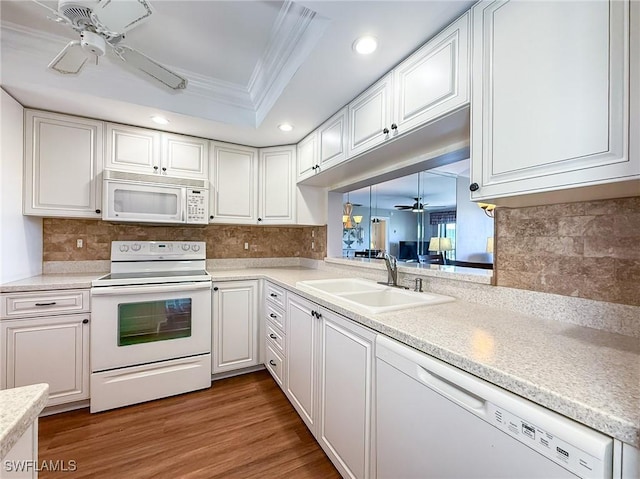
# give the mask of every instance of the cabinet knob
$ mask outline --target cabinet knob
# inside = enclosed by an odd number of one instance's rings
[[[480,188],[478,184],[474,182],[469,187],[470,191],[474,192],[478,190]]]
[[[311,170],[316,170],[317,166],[318,165],[315,165],[311,167],[313,169]]]
[[[167,171],[167,168],[166,167],[162,167],[162,171],[165,172]]]
[[[385,127],[383,130],[383,134],[385,134],[385,135],[389,134],[389,129]]]
[[[218,291],[219,288],[217,287],[213,287],[213,291]]]
[[[278,366],[277,365],[274,360],[269,360],[269,363],[270,365],[276,367],[274,366]]]
[[[274,334],[272,333],[268,336],[272,339],[276,340],[277,338],[278,337]]]
[[[156,171],[160,168],[158,166],[153,166],[154,171]]]
[[[274,319],[277,318],[277,315],[273,313],[270,313],[269,316]]]
[[[257,221],[260,222],[262,221],[262,218],[257,218]]]
[[[83,324],[87,324],[89,323],[89,319],[83,319],[82,322]]]
[[[397,130],[398,128],[397,124],[393,123],[391,126],[392,131],[393,130]]]
[[[210,217],[210,219],[214,219],[214,215],[210,215],[209,219]]]
[[[101,214],[101,210],[100,209],[96,209],[95,211],[97,214]]]
[[[278,295],[274,293],[270,293],[270,297],[275,298],[279,297],[278,296]]]
[[[320,165],[316,164],[315,167],[318,171],[320,169]]]

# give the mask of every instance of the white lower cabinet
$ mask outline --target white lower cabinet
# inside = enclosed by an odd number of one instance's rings
[[[299,414],[343,477],[350,478],[370,478],[371,446],[372,386],[375,333],[323,308],[312,302],[287,292],[286,327],[285,393]]]
[[[318,415],[317,410],[317,377],[318,363],[317,359],[318,351],[318,325],[319,321],[316,316],[318,307],[313,303],[290,293],[287,296],[286,321],[286,343],[287,359],[285,369],[286,384],[285,393],[309,429],[315,434]]]
[[[343,477],[348,478],[370,478],[371,446],[372,389],[375,334],[371,331],[322,308],[320,314],[321,341],[319,375],[320,406],[317,439]]]
[[[0,465],[0,479],[34,479],[38,477],[38,474],[36,466],[38,462],[38,419],[36,419],[27,429],[4,457]]]
[[[218,282],[214,283],[212,299],[213,304],[212,317],[213,324],[212,331],[212,374],[235,370],[259,364],[258,339],[258,280],[251,281],[240,281]]]
[[[66,315],[26,319],[7,320],[0,322],[3,355],[2,360],[2,389],[18,387],[39,383],[49,383],[49,399],[47,407],[89,398],[89,314],[70,314]]]

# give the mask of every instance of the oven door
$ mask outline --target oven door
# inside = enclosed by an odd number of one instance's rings
[[[91,368],[95,372],[209,353],[211,349],[211,282],[191,282],[187,283],[157,285],[97,287],[92,288]]]

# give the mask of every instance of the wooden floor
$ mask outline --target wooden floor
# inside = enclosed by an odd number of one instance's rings
[[[85,409],[42,418],[39,422],[39,461],[76,461],[76,472],[40,471],[40,478],[63,477],[69,479],[92,478],[261,478],[336,478],[340,476],[277,385],[266,371],[254,373],[215,382],[210,389],[92,415]]]

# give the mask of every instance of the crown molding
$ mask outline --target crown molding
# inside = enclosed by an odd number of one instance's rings
[[[260,125],[297,71],[312,51],[328,25],[329,21],[319,16],[312,10],[302,6],[290,0],[286,0],[283,4],[276,20],[269,40],[261,57],[255,67],[247,87],[256,111],[256,125]]]

